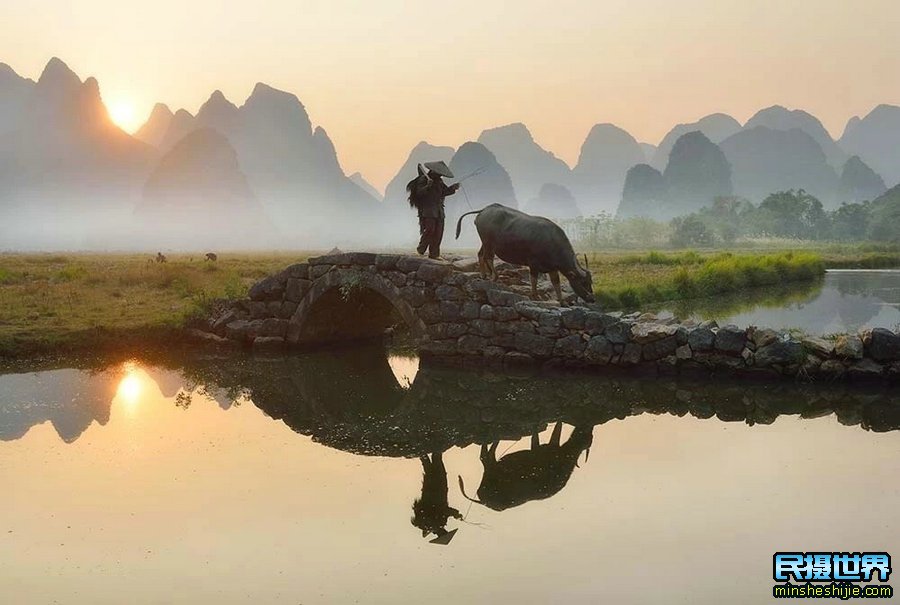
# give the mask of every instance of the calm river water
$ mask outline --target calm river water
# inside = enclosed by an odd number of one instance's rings
[[[507,375],[418,367],[418,360],[367,348],[267,360],[201,358],[49,367],[0,377],[0,602],[22,604],[531,603],[770,603],[774,551],[886,551],[900,556],[900,484],[894,477],[900,457],[900,407],[896,391],[848,391],[791,384],[705,383],[622,377]]]
[[[725,296],[712,300],[704,299],[680,302],[675,306],[666,306],[661,310],[670,311],[683,318],[716,319],[720,325],[733,324],[743,327],[753,325],[778,329],[800,329],[809,334],[825,335],[846,332],[855,332],[862,328],[883,327],[896,331],[900,325],[900,270],[829,270],[822,281],[814,284],[803,284],[743,293],[738,296]]]

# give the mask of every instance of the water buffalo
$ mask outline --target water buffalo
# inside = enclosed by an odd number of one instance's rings
[[[566,277],[576,294],[587,302],[594,302],[591,273],[580,265],[570,242],[563,230],[549,219],[530,215],[499,204],[492,204],[479,211],[467,212],[460,216],[456,229],[456,239],[460,236],[462,218],[471,214],[477,214],[474,222],[482,243],[478,255],[480,272],[495,279],[496,275],[493,263],[495,255],[508,263],[528,266],[530,270],[532,297],[537,298],[537,277],[543,273],[548,273],[559,303],[563,303],[559,277],[560,272]]]
[[[567,484],[582,452],[589,449],[592,443],[593,427],[577,426],[565,444],[560,444],[562,424],[556,423],[549,444],[540,445],[538,434],[532,436],[531,449],[516,452],[503,456],[498,460],[495,453],[499,442],[494,442],[491,446],[483,445],[481,451],[481,461],[484,468],[482,480],[477,492],[477,499],[470,498],[465,491],[463,479],[459,477],[460,489],[466,498],[497,511],[505,510],[533,500],[546,499],[556,494]]]
[[[205,258],[206,261],[216,262],[218,259],[218,257],[216,253],[209,252],[211,253],[206,253]]]

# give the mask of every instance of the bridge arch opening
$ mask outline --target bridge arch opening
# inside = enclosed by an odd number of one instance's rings
[[[330,273],[316,281],[296,311],[293,321],[298,325],[295,341],[299,346],[309,346],[378,340],[384,338],[387,333],[415,340],[424,334],[425,328],[410,305],[404,301],[396,288],[379,277],[368,273],[347,271]]]

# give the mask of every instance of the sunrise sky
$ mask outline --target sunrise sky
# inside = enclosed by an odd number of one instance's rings
[[[106,104],[115,108],[118,120],[139,124],[157,100],[195,112],[215,88],[240,106],[258,80],[295,93],[303,101],[314,123],[325,127],[334,141],[347,174],[359,170],[376,186],[383,187],[418,140],[454,146],[477,137],[482,129],[518,121],[526,123],[539,143],[572,164],[591,125],[612,121],[643,141],[657,143],[671,126],[720,110],[744,121],[758,109],[775,103],[812,112],[838,137],[850,115],[866,113],[879,103],[900,104],[900,2],[893,0],[832,1],[828,0],[639,0],[611,1],[589,0],[517,1],[285,0],[227,3],[216,0],[125,2],[118,0],[18,0],[5,3],[0,29],[0,58],[22,75],[36,79],[49,57],[59,56],[82,77],[97,76]]]

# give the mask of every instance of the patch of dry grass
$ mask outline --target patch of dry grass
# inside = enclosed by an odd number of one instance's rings
[[[242,296],[250,286],[261,278],[308,257],[308,253],[286,253],[252,254],[245,253],[238,255],[222,254],[217,263],[205,262],[200,255],[170,255],[166,263],[152,263],[149,255],[137,254],[0,254],[0,353],[13,353],[22,345],[65,343],[93,330],[119,332],[180,325],[186,317],[201,310],[213,298]]]

